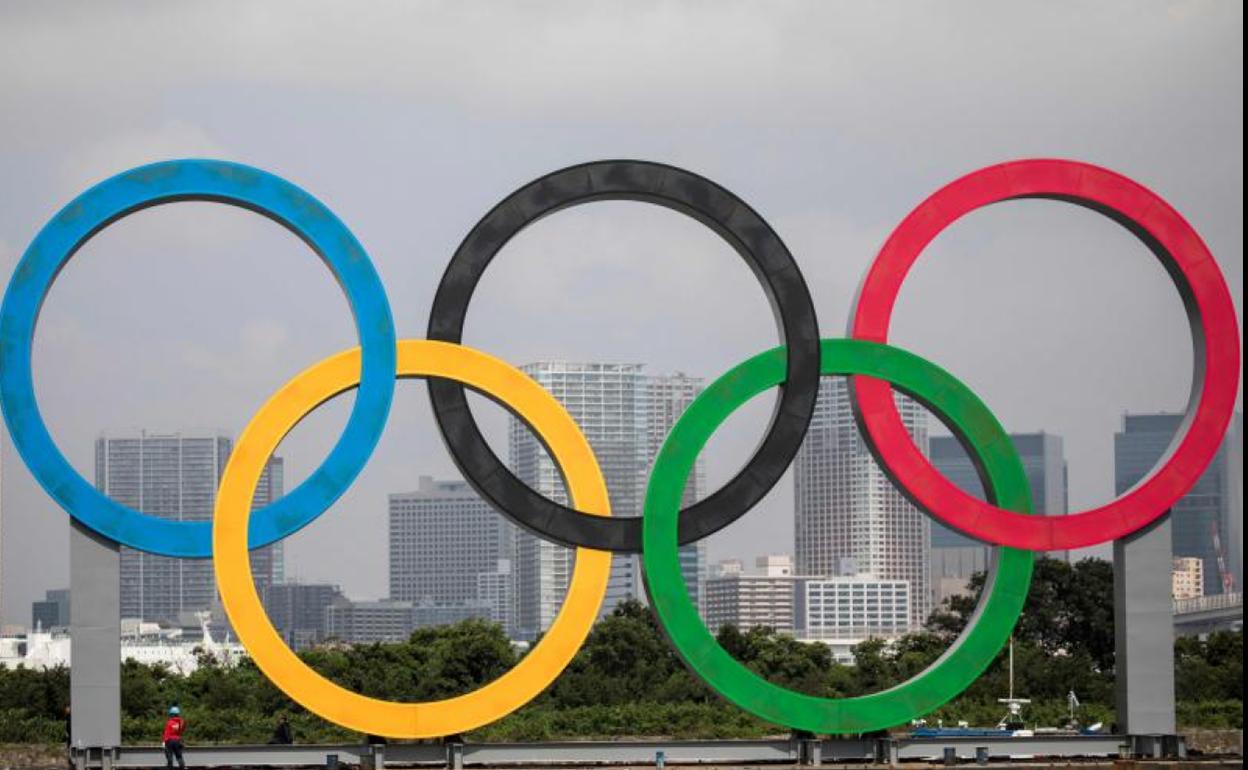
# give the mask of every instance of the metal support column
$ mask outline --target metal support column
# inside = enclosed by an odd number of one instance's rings
[[[1153,744],[1161,746],[1161,736],[1174,736],[1176,729],[1173,645],[1174,639],[1171,575],[1172,569],[1171,521],[1169,512],[1145,528],[1114,542],[1114,587],[1116,696],[1118,732],[1143,739],[1147,736],[1156,740],[1132,740],[1135,745]]]
[[[897,740],[891,737],[876,738],[875,744],[874,759],[875,764],[885,765],[890,767],[898,765],[899,760],[899,753]]]
[[[812,766],[818,766],[822,764],[822,741],[818,739],[813,739],[806,742],[805,753],[804,751],[806,763]]]
[[[75,754],[101,748],[101,764],[111,764],[113,750],[120,745],[120,625],[119,576],[120,550],[118,544],[100,536],[71,519],[70,540],[70,588],[71,676],[70,699],[72,714],[71,743]]]

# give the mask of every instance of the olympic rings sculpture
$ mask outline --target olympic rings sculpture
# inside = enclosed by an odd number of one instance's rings
[[[1218,449],[1235,404],[1240,367],[1238,320],[1223,274],[1197,232],[1160,197],[1125,176],[1070,160],[1023,160],[984,168],[948,184],[914,209],[890,236],[861,284],[846,339],[821,339],[809,290],[791,254],[765,220],[742,200],[708,179],[672,166],[640,161],[597,161],[557,171],[520,188],[488,212],[457,248],[436,292],[426,339],[397,339],[386,294],[367,254],[346,226],[312,195],[265,171],[221,160],[176,160],[131,169],[91,188],[66,205],[40,230],[18,264],[0,306],[0,406],[19,455],[46,492],[77,521],[114,541],[155,555],[212,559],[227,616],[256,663],[279,688],[313,713],[355,730],[393,737],[436,737],[465,732],[505,716],[536,696],[567,666],[589,632],[604,597],[612,552],[641,552],[647,595],[670,641],[693,671],[732,703],[777,724],[822,733],[856,733],[891,727],[927,713],[957,695],[984,671],[1008,639],[1027,599],[1035,551],[1081,547],[1124,537],[1158,518],[1195,484]],[[277,221],[310,245],[340,282],[355,318],[360,347],[331,356],[297,375],[264,404],[244,429],[222,475],[212,522],[178,522],[148,516],[110,500],[73,469],[54,443],[38,409],[30,365],[37,316],[57,274],[88,239],[115,220],[148,207],[183,200],[208,200],[240,206]],[[1094,510],[1062,517],[1034,516],[1022,463],[992,412],[952,374],[886,342],[891,311],[907,272],[927,244],[956,218],[995,201],[1042,197],[1071,202],[1106,215],[1136,235],[1165,265],[1185,303],[1196,352],[1187,417],[1162,465],[1122,497]],[[472,693],[432,703],[389,703],[353,693],[320,676],[290,651],[270,622],[255,590],[247,551],[290,536],[321,514],[350,486],[372,453],[387,419],[396,377],[426,377],[439,430],[465,479],[495,508],[538,535],[578,549],[568,595],[550,630],[513,670]],[[883,692],[842,700],[811,697],[770,684],[727,654],[700,620],[682,580],[677,548],[724,528],[752,508],[779,480],[806,436],[821,376],[849,376],[859,430],[891,479],[918,507],[967,535],[997,546],[984,592],[972,621],[944,655],[913,679]],[[693,217],[723,237],[751,267],[771,302],[783,344],[739,364],[707,387],[678,420],[654,461],[640,518],[611,518],[605,483],[588,442],[562,405],[519,369],[461,343],[468,303],[484,271],[509,239],[529,224],[562,208],[608,198],[659,204]],[[289,494],[253,514],[249,507],[264,464],[288,431],[320,403],[353,387],[360,390],[344,431],[321,466]],[[464,387],[489,395],[530,425],[563,469],[573,507],[556,504],[524,485],[490,449],[468,409]],[[716,428],[742,403],[773,386],[782,390],[765,437],[742,471],[710,496],[681,511],[682,490],[698,455]],[[894,386],[924,404],[961,440],[981,470],[988,501],[976,500],[943,477],[913,444],[893,404]]]

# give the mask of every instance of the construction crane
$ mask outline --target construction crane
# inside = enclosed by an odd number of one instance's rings
[[[1211,524],[1212,540],[1223,593],[1232,593],[1235,589],[1235,578],[1233,573],[1227,568],[1225,552],[1220,535],[1220,529],[1218,521],[1214,520]]]

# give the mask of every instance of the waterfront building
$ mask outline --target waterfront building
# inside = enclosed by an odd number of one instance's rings
[[[882,580],[869,575],[858,575],[821,578],[805,578],[798,582],[794,612],[797,636],[804,640],[852,642],[872,638],[895,639],[910,631],[912,614],[909,605],[912,590],[905,580]]]
[[[1208,595],[1241,591],[1243,582],[1243,425],[1242,412],[1233,416],[1218,453],[1192,489],[1171,507],[1172,556],[1198,559],[1202,562],[1203,594]],[[1141,481],[1167,453],[1172,439],[1182,423],[1183,415],[1170,413],[1124,414],[1122,430],[1115,434],[1115,492],[1121,495]]]
[[[928,517],[909,502],[880,469],[865,444],[854,421],[845,378],[822,378],[815,411],[807,436],[795,460],[795,517],[796,573],[808,577],[835,576],[842,573],[847,560],[852,560],[858,573],[889,581],[905,581],[911,593],[909,607],[911,628],[920,629],[931,609],[930,572],[931,533]],[[904,423],[921,451],[928,451],[927,416],[918,403],[900,394],[896,399]]]
[[[388,599],[361,601],[339,598],[325,608],[324,622],[326,639],[352,644],[407,641],[414,629],[413,602]]]
[[[95,443],[95,475],[97,488],[113,500],[148,515],[182,521],[209,521],[212,517],[216,491],[232,445],[231,439],[221,434],[187,433],[157,434],[144,431],[134,434],[101,435]],[[217,596],[211,559],[176,559],[121,547],[120,596],[122,617],[161,622],[175,622],[180,614],[210,610]],[[258,590],[262,590],[283,574],[281,542],[251,552],[251,565]],[[281,458],[273,457],[265,466],[253,500],[253,511],[282,495],[283,469]]]
[[[787,554],[759,557],[755,564],[762,573],[748,574],[741,571],[731,571],[706,581],[705,621],[714,634],[724,626],[732,626],[743,632],[755,627],[768,627],[779,633],[792,634],[795,629],[794,603],[796,587],[799,581],[794,575],[792,561]]]

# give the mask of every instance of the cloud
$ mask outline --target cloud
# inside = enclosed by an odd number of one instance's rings
[[[62,154],[59,165],[60,186],[68,199],[95,183],[128,169],[154,162],[179,158],[215,158],[228,159],[235,156],[229,149],[211,137],[203,128],[178,119],[167,119],[154,126],[108,134],[76,151],[72,150]]]

